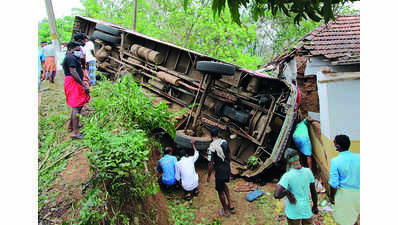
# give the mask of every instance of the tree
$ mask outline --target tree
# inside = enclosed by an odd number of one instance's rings
[[[70,16],[64,16],[66,17],[56,19],[57,28],[59,35],[59,40],[62,41],[62,40],[66,42],[70,41],[72,37],[72,33],[73,27],[74,17]],[[38,32],[39,42],[41,41],[45,41],[50,42],[51,40],[50,35],[50,31],[48,21],[47,19],[44,19],[38,23]]]
[[[256,56],[252,47],[256,41],[255,23],[239,26],[232,21],[229,11],[222,12],[218,18],[214,20],[208,20],[212,17],[211,0],[193,0],[190,8],[185,11],[181,0],[137,0],[137,20],[136,31],[164,41],[172,43],[201,53],[225,61],[236,64],[243,67],[254,69],[261,63],[261,57]],[[115,23],[128,28],[132,27],[133,8],[130,0],[120,0],[116,1],[102,0],[82,0],[85,9],[75,10],[75,13],[86,16]]]
[[[220,15],[222,11],[226,8],[227,2],[231,16],[234,22],[241,25],[241,21],[240,17],[241,15],[240,9],[243,8],[249,9],[252,17],[256,22],[261,17],[265,17],[265,12],[270,11],[274,17],[278,12],[282,12],[289,17],[294,16],[294,23],[298,24],[303,20],[311,20],[319,23],[323,18],[326,23],[335,19],[333,10],[336,6],[350,2],[359,1],[357,0],[226,0],[212,0],[212,9],[215,17],[216,14]],[[188,5],[192,0],[184,0],[184,8],[187,9]]]
[[[288,17],[281,12],[279,12],[274,16],[271,11],[266,11],[264,17],[259,18],[257,21],[257,27],[256,31],[257,35],[255,48],[255,55],[263,57],[263,63],[266,64],[285,49],[288,50],[297,46],[297,41],[308,33],[312,31],[322,24],[322,22],[316,22],[312,20],[304,20],[298,25],[294,23],[294,17]],[[352,6],[351,2],[346,4],[342,4],[333,8],[334,15],[343,14],[356,14],[360,11],[352,10]],[[246,11],[242,11],[244,15]]]

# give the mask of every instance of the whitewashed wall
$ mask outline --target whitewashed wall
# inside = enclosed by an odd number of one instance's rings
[[[345,134],[349,136],[351,140],[360,140],[360,80],[347,80],[335,81],[321,72],[317,72],[318,84],[318,91],[320,106],[320,116],[322,133],[331,140],[338,134]],[[348,75],[344,73],[340,73],[337,77],[342,78],[353,75]],[[359,76],[359,72],[355,76]],[[329,81],[325,83],[321,81]]]
[[[321,57],[317,56],[319,57],[310,57],[307,61],[306,68],[304,74],[305,75],[312,75],[316,74],[323,69],[327,67],[331,69],[336,72],[351,72],[355,71],[355,72],[359,71],[359,64],[354,66],[353,65],[349,66],[348,65],[342,66],[332,66],[330,62],[325,57]]]

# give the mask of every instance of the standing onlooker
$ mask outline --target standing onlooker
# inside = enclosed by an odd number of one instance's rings
[[[176,169],[175,173],[175,177],[177,181],[181,181],[181,185],[183,188],[185,193],[184,198],[189,201],[192,197],[192,195],[198,195],[199,192],[198,187],[199,178],[198,175],[195,170],[195,165],[194,165],[197,160],[199,156],[199,154],[195,147],[194,148],[195,151],[193,156],[188,157],[188,154],[184,151],[186,150],[180,150],[180,154],[181,158],[179,162],[176,163],[175,169]],[[194,146],[194,141],[193,139],[192,145]]]
[[[39,61],[38,66],[39,77],[38,86],[40,89],[40,83],[42,79],[42,77],[44,81],[43,74],[44,74],[43,70],[45,62],[45,58],[44,53],[42,48],[46,45],[46,41],[42,41],[41,43],[41,47],[39,49],[38,57]]]
[[[50,81],[50,83],[54,84],[54,80],[56,76],[56,69],[55,50],[54,43],[52,42],[51,44],[47,45],[43,48],[44,56],[46,57],[45,60],[44,70],[48,81],[49,79]]]
[[[66,52],[67,51],[66,42],[62,42],[61,46],[61,50],[62,52]]]
[[[208,175],[207,182],[210,182],[210,178],[214,167],[215,173],[215,179],[216,183],[215,188],[218,193],[219,198],[223,208],[218,211],[220,215],[226,217],[230,216],[228,209],[231,213],[235,213],[235,209],[232,203],[228,187],[226,183],[228,183],[230,179],[231,171],[230,163],[231,157],[231,153],[230,149],[226,140],[219,138],[219,128],[215,126],[211,128],[210,132],[212,141],[208,150],[208,158],[209,162]],[[227,206],[226,198],[229,201]]]
[[[94,49],[94,40],[95,40],[93,36],[91,36],[89,40],[87,36],[86,35],[85,40],[86,44],[85,45],[86,61],[88,65],[88,74],[90,82],[89,81],[90,85],[95,85],[96,81],[96,73],[95,75],[96,67],[96,61]]]
[[[170,147],[166,147],[164,151],[164,156],[160,159],[158,163],[157,170],[158,172],[162,173],[161,180],[160,184],[164,185],[165,189],[168,190],[173,186],[176,184],[175,173],[175,166],[177,162],[177,158],[174,156],[172,156],[172,152]]]
[[[289,225],[312,225],[312,219],[313,213],[318,215],[317,200],[317,195],[315,187],[315,180],[313,174],[310,169],[302,167],[296,150],[288,148],[285,153],[285,159],[287,159],[289,169],[281,178],[275,191],[274,196],[277,199],[281,199],[286,196],[288,200],[286,204],[285,212]],[[313,204],[312,209],[309,200],[309,192],[310,190]]]
[[[357,219],[360,212],[360,158],[359,154],[351,153],[349,149],[351,143],[349,137],[345,135],[337,135],[334,140],[335,149],[339,152],[338,156],[331,160],[330,177],[329,183],[330,187],[330,195],[329,197],[332,204],[335,204],[334,211],[334,218],[336,222],[342,225],[349,225],[356,224]]]
[[[79,43],[74,41],[70,41],[67,46],[68,51],[63,63],[62,64],[65,76],[64,83],[64,88],[66,99],[67,104],[72,108],[71,119],[71,123],[73,130],[71,138],[74,139],[82,139],[83,137],[79,131],[79,117],[76,115],[81,113],[82,108],[90,99],[88,86],[82,82],[84,76],[81,65],[80,56],[81,56],[80,45]]]
[[[308,168],[313,172],[312,167],[312,148],[310,139],[307,125],[317,120],[313,120],[308,118],[303,120],[299,123],[296,126],[296,128],[293,134],[293,139],[296,146],[305,157],[308,164]]]
[[[82,69],[84,75],[83,80],[83,81],[89,88],[89,79],[87,71],[86,54],[84,46],[85,46],[85,41],[84,41],[87,36],[83,33],[78,33],[74,35],[74,40],[80,43],[80,49],[81,53],[82,53],[80,57]]]
[[[61,51],[59,57],[59,61],[61,64],[61,66],[66,55],[67,50],[66,43],[64,42],[62,42],[61,47]]]

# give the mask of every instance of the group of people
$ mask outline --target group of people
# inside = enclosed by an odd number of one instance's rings
[[[313,214],[318,214],[318,199],[313,172],[311,158],[312,154],[311,143],[308,136],[307,125],[315,121],[311,119],[305,119],[299,123],[293,136],[294,141],[299,151],[289,147],[285,152],[284,157],[287,162],[287,170],[278,183],[273,196],[277,199],[287,198],[285,212],[289,225],[298,224],[313,224],[312,220]],[[330,176],[329,183],[330,190],[329,197],[331,203],[335,205],[333,216],[336,222],[341,225],[355,225],[360,212],[360,159],[359,155],[349,151],[351,141],[347,135],[337,135],[334,140],[334,146],[339,155],[331,160]],[[188,201],[193,196],[197,196],[199,192],[198,186],[199,182],[199,177],[195,170],[195,163],[199,156],[199,154],[195,146],[195,138],[191,142],[194,150],[194,155],[189,157],[185,150],[180,151],[180,161],[172,154],[172,149],[168,146],[164,151],[164,157],[159,160],[158,166],[158,170],[161,174],[159,181],[164,188],[168,189],[182,187],[184,192],[184,196]],[[229,217],[231,213],[235,213],[235,208],[232,203],[227,183],[229,182],[231,171],[230,163],[231,157],[231,152],[226,141],[219,137],[219,127],[213,127],[210,131],[212,142],[208,150],[208,171],[207,182],[210,182],[212,171],[215,170],[215,188],[218,194],[222,207],[218,212],[221,216]],[[300,161],[304,161],[310,168],[304,167]],[[309,198],[311,195],[312,207]],[[302,154],[304,157],[300,160]]]
[[[82,126],[79,122],[79,116],[76,114],[81,114],[83,107],[90,101],[90,86],[95,85],[96,81],[96,60],[94,48],[94,37],[89,37],[83,33],[76,33],[70,42],[62,44],[62,51],[65,51],[65,56],[63,57],[62,66],[65,75],[64,84],[64,88],[67,106],[72,107],[71,117],[68,129],[72,133],[71,138],[74,139],[82,139],[83,137],[78,129]],[[54,44],[47,45],[47,41],[41,41],[41,47],[39,50],[39,89],[40,87],[40,82],[46,79],[50,81],[53,85],[55,79],[56,73],[55,49]]]
[[[194,150],[193,156],[189,156],[183,148],[179,153],[180,159],[178,162],[176,157],[172,155],[172,149],[169,147],[165,148],[163,157],[159,160],[157,169],[161,174],[159,181],[161,185],[167,190],[174,188],[178,188],[181,186],[184,192],[184,197],[187,201],[199,194],[199,177],[195,170],[195,163],[199,156],[199,154],[195,145],[196,141],[194,138],[191,143]],[[211,128],[210,132],[212,141],[208,150],[208,171],[207,182],[210,182],[213,170],[215,171],[215,188],[218,194],[222,207],[218,212],[221,216],[229,217],[231,213],[235,213],[235,209],[232,203],[227,183],[229,183],[231,171],[230,163],[231,159],[231,152],[226,141],[219,137],[219,128],[215,126]]]
[[[293,137],[294,142],[299,151],[288,147],[285,153],[285,158],[287,161],[287,171],[281,178],[274,192],[274,197],[277,199],[287,198],[285,212],[289,225],[298,224],[312,224],[312,214],[318,214],[317,200],[317,192],[315,188],[315,179],[313,174],[312,161],[312,150],[307,125],[315,121],[311,119],[303,119],[296,127]],[[334,144],[335,150],[339,152],[338,156],[332,159],[329,174],[329,199],[331,204],[335,205],[333,215],[335,222],[341,225],[350,225],[357,224],[357,219],[360,212],[360,159],[359,154],[353,153],[349,150],[351,142],[347,135],[337,135],[334,139]],[[310,194],[313,203],[311,208],[309,198]],[[308,168],[302,166],[301,161],[308,165]]]
[[[78,33],[73,36],[73,41],[79,42],[81,44],[80,48],[82,64],[81,65],[85,75],[85,80],[90,86],[95,85],[96,81],[96,77],[95,73],[96,69],[96,60],[94,50],[94,37],[88,38],[88,36],[82,33]],[[39,89],[41,81],[48,80],[52,84],[54,84],[57,69],[57,65],[55,57],[56,51],[54,43],[47,44],[47,41],[41,41],[39,51]],[[59,56],[61,60],[62,64],[65,58],[68,53],[67,43],[63,42],[61,45],[61,51]]]
[[[49,44],[48,45],[46,41],[41,41],[39,51],[39,88],[40,86],[40,82],[44,80],[49,80],[51,84],[54,84],[54,80],[56,75],[56,66],[55,53],[54,44]]]

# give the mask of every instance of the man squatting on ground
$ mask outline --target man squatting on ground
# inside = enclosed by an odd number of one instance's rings
[[[219,127],[213,126],[210,131],[212,142],[208,150],[208,158],[209,162],[208,169],[208,175],[207,182],[210,182],[210,178],[214,167],[215,173],[215,178],[216,184],[215,188],[218,193],[219,198],[223,208],[219,210],[219,214],[225,217],[229,217],[230,215],[228,211],[235,214],[235,209],[232,203],[228,187],[226,183],[228,183],[230,179],[231,169],[230,164],[231,156],[231,152],[227,142],[219,137]],[[229,201],[227,206],[226,198]]]
[[[81,54],[80,49],[80,44],[73,40],[68,43],[67,48],[67,53],[65,58],[63,64],[62,64],[65,76],[64,83],[64,88],[66,100],[67,104],[72,107],[71,120],[73,131],[71,138],[74,139],[81,139],[84,137],[80,134],[79,127],[79,117],[77,116],[78,112],[80,114],[83,106],[88,103],[90,99],[88,86],[82,82],[83,78],[83,72],[81,66],[80,58]]]
[[[161,178],[159,179],[159,183],[167,190],[171,190],[169,189],[176,185],[177,181],[175,178],[175,166],[177,162],[177,158],[174,156],[172,156],[172,151],[170,147],[166,147],[164,151],[164,156],[159,160],[157,168],[157,171],[162,174]]]
[[[331,160],[331,167],[329,172],[330,176],[329,182],[330,188],[330,194],[329,198],[331,203],[335,204],[333,216],[336,222],[341,225],[348,225],[357,224],[357,220],[360,212],[360,155],[349,151],[350,145],[350,140],[348,136],[344,135],[337,135],[334,140],[334,146],[339,155]]]
[[[286,204],[285,212],[289,225],[313,225],[312,219],[313,213],[318,215],[317,200],[318,202],[315,186],[315,179],[310,169],[302,167],[299,160],[298,152],[292,148],[288,148],[285,153],[285,158],[288,162],[288,171],[283,175],[278,184],[275,191],[274,196],[277,199],[281,199],[287,195],[288,200]],[[310,190],[313,204],[312,210],[309,199],[309,192]]]
[[[199,179],[198,175],[195,170],[195,165],[194,165],[197,160],[199,156],[199,154],[195,146],[195,141],[194,138],[192,141],[192,145],[194,149],[194,154],[193,156],[189,156],[183,148],[180,152],[180,157],[181,157],[180,161],[176,163],[175,170],[175,177],[177,181],[181,182],[181,187],[182,185],[185,195],[185,199],[189,201],[192,197],[192,195],[197,196],[199,193],[198,185]]]

